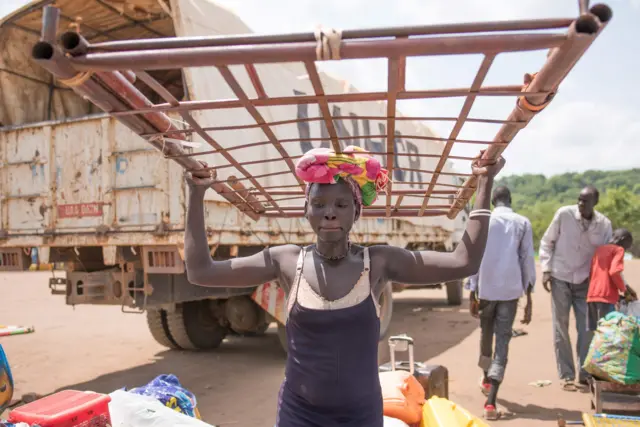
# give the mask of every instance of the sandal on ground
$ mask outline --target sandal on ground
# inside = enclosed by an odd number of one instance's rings
[[[578,380],[579,385],[584,387],[588,387],[590,383],[590,381],[589,377],[585,377],[587,378],[582,378]]]
[[[512,337],[518,337],[528,335],[528,332],[522,329],[513,329],[512,332]]]
[[[483,418],[489,421],[495,421],[500,419],[503,415],[502,411],[498,410],[494,405],[485,405],[483,413]]]
[[[562,385],[562,389],[565,391],[571,392],[575,392],[577,391],[577,387],[574,382],[575,381],[569,380],[564,380]]]

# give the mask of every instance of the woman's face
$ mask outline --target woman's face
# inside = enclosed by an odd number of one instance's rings
[[[356,208],[353,194],[348,184],[341,180],[334,184],[313,184],[309,191],[308,203],[306,209],[306,217],[319,239],[327,242],[344,240],[345,236],[349,233],[354,223]]]

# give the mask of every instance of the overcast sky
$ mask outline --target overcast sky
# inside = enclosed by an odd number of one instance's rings
[[[613,9],[614,17],[610,24],[569,75],[552,104],[524,130],[520,132],[505,154],[507,161],[506,173],[538,173],[551,174],[592,169],[620,169],[640,166],[640,112],[638,76],[640,65],[640,0],[608,0],[607,4]],[[557,17],[573,17],[577,15],[577,0],[493,0],[489,3],[473,0],[354,0],[220,0],[216,2],[234,11],[255,31],[261,33],[310,31],[318,25],[345,29],[350,28]],[[481,59],[474,57],[453,57],[408,60],[407,88],[411,90],[469,86]],[[383,63],[364,60],[328,64],[326,69],[333,74],[349,81],[361,91],[386,90],[386,69]],[[544,60],[544,52],[499,55],[484,85],[520,84],[524,73],[538,71]],[[447,100],[403,101],[398,108],[406,115],[458,116],[464,98]],[[514,97],[492,98],[480,97],[476,101],[470,117],[505,118],[514,105]],[[466,124],[459,139],[491,139],[498,127],[491,125],[474,125]],[[0,0],[0,17],[27,2],[23,0]],[[429,123],[441,136],[448,136],[452,124]],[[454,154],[473,155],[477,147],[462,146],[454,149]]]

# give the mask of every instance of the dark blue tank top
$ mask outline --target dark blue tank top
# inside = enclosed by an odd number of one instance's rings
[[[276,427],[331,427],[335,426],[356,427],[383,427],[382,397],[378,373],[377,356],[380,326],[376,305],[370,291],[369,278],[369,256],[365,253],[365,270],[361,280],[365,280],[369,290],[369,296],[355,305],[343,308],[325,310],[303,307],[297,300],[300,283],[305,280],[302,273],[305,250],[303,250],[299,261],[296,280],[290,298],[295,298],[289,314],[286,326],[288,349],[285,377],[279,395]],[[305,292],[311,292],[309,285],[304,281]]]

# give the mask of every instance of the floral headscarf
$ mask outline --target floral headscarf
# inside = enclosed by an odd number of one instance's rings
[[[357,202],[365,206],[370,206],[376,201],[378,192],[384,191],[388,183],[388,171],[381,167],[380,162],[359,146],[349,146],[344,149],[343,153],[337,154],[334,150],[327,148],[318,148],[310,150],[299,159],[296,166],[296,175],[307,183],[307,197],[310,184],[316,183],[323,184],[335,184],[341,179],[345,180],[351,187]]]

